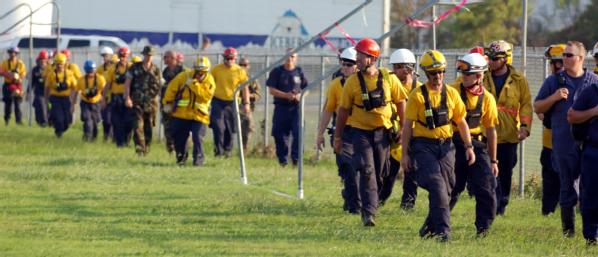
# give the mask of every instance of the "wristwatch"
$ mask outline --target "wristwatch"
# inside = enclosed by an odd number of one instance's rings
[[[493,164],[498,164],[498,160],[491,160],[490,162]]]
[[[464,146],[467,148],[473,148],[473,145],[471,144],[469,144]]]

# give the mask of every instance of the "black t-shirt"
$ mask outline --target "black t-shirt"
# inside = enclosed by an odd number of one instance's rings
[[[44,89],[45,91],[44,84],[44,79],[42,75],[44,75],[42,73],[43,71],[39,65],[38,65],[33,68],[32,73],[32,87],[35,95],[42,96],[44,95]]]
[[[296,67],[295,69],[291,70],[286,70],[283,66],[279,66],[271,71],[268,78],[266,82],[267,86],[270,87],[275,88],[283,92],[294,92],[298,93],[307,86],[308,83],[306,78],[300,67]],[[274,104],[294,104],[287,100],[282,98],[274,97]]]

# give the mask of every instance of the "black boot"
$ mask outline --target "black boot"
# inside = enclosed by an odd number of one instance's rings
[[[575,212],[574,207],[561,207],[561,218],[563,231],[563,235],[566,237],[573,237],[575,233]]]

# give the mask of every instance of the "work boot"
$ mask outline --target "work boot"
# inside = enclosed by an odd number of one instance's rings
[[[590,239],[586,239],[586,244],[589,246],[596,246],[598,244],[597,241],[598,239],[596,238],[588,238]]]
[[[485,238],[487,236],[489,232],[488,233],[488,228],[477,228],[476,237],[479,238]]]
[[[422,238],[428,238],[432,236],[432,229],[430,225],[430,223],[428,219],[426,219],[424,223],[420,229],[419,230],[419,236]]]
[[[447,233],[440,233],[435,235],[434,234],[434,239],[435,237],[437,241],[443,243],[450,241],[450,235]]]
[[[363,213],[362,216],[362,221],[364,225],[364,226],[368,227],[372,226],[371,227],[375,226],[374,216],[370,214],[366,213]]]
[[[177,153],[176,156],[176,161],[178,165],[184,165],[188,157],[188,153],[186,152],[184,153]]]
[[[561,207],[561,218],[563,231],[563,235],[566,237],[573,237],[575,233],[575,212],[574,207]]]

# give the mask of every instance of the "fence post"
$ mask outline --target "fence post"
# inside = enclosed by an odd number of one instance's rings
[[[323,105],[324,92],[323,92],[325,84],[325,80],[322,80],[320,85],[319,92],[319,99],[317,113],[318,113],[318,117],[317,121],[319,122],[321,120]],[[323,76],[325,75],[325,57],[323,54],[320,59],[320,63],[321,71],[320,75]],[[316,159],[319,161],[321,157],[320,155],[321,151],[317,150],[316,151]],[[304,142],[301,143],[304,144]]]
[[[263,143],[265,148],[267,148],[269,143],[268,128],[269,107],[269,93],[267,89],[267,85],[265,85],[261,88],[263,88],[264,100],[264,118]],[[268,67],[270,64],[270,56],[266,53],[265,60],[265,67]],[[269,74],[269,73],[265,73],[266,80],[266,82]]]

